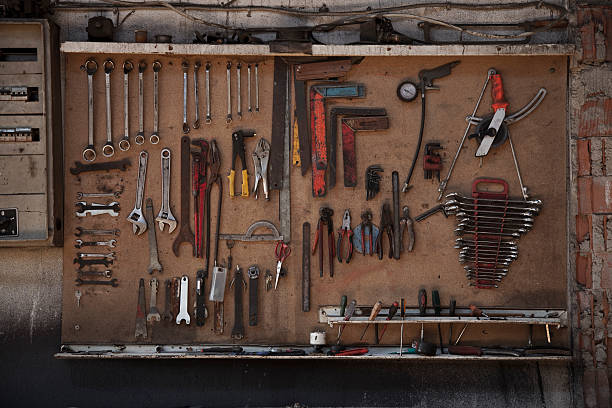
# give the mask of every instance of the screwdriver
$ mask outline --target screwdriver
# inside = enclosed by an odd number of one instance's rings
[[[434,315],[436,316],[440,316],[441,312],[441,305],[440,298],[438,290],[433,290],[432,293],[432,302],[434,309]],[[443,343],[442,339],[441,326],[439,322],[438,325],[438,329],[440,348],[440,352],[443,353]]]
[[[378,300],[376,303],[372,308],[370,315],[368,319],[370,321],[374,321],[376,317],[380,312],[382,308],[382,301]],[[366,333],[370,323],[368,323],[365,328],[360,338],[360,342],[361,341]]]
[[[456,301],[457,300],[451,299],[449,307],[449,316],[455,316],[456,312]],[[449,347],[452,343],[452,324],[453,323],[449,324]]]
[[[348,321],[351,319],[355,312],[356,307],[356,303],[357,303],[355,299],[353,299],[346,309],[344,317],[344,321]],[[340,339],[346,325],[342,325],[339,332],[336,345],[340,343]]]
[[[346,295],[342,295],[341,298],[340,307],[340,311],[339,315],[342,316],[346,315],[345,314],[347,303],[347,297]],[[338,329],[338,335],[340,335],[342,328],[342,326],[339,326]]]
[[[395,315],[397,312],[399,305],[397,301],[395,301],[389,309],[388,315],[386,319],[387,321],[392,320],[392,319]],[[383,327],[382,332],[380,336],[378,341],[380,342],[382,339],[386,330],[389,325],[385,324]]]
[[[400,314],[402,322],[400,328],[400,350],[399,355],[402,356],[403,346],[403,332],[405,313],[405,302],[404,298],[401,298],[400,303]]]
[[[469,306],[471,311],[471,315],[475,317],[481,317],[483,316],[488,318],[489,316],[481,310],[476,306],[472,304],[472,305]],[[454,344],[457,345],[459,342],[467,327],[469,323],[466,323],[460,333],[457,339]]]

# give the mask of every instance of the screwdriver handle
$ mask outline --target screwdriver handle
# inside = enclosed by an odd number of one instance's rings
[[[418,309],[419,307],[420,316],[425,316],[426,312],[427,304],[427,297],[426,290],[424,289],[420,289],[418,295]]]
[[[382,308],[382,301],[378,301],[373,307],[372,309],[368,320],[371,321],[373,321],[380,312]]]
[[[396,314],[399,307],[399,305],[397,301],[395,301],[390,307],[388,313],[388,315],[386,319],[387,321],[392,320],[392,319],[395,315]],[[382,329],[382,331],[379,338],[378,337],[378,342],[380,342],[381,341],[388,326],[388,324],[385,324]]]
[[[434,314],[438,317],[441,313],[441,306],[439,293],[437,290],[433,290],[432,293],[432,302],[434,309]]]
[[[348,302],[347,297],[346,295],[342,295],[340,305],[340,316],[344,316],[345,315],[346,307]]]
[[[405,317],[405,299],[403,298],[401,298],[400,305],[400,315],[402,319],[402,321]]]
[[[492,91],[492,101],[493,99],[492,107],[494,111],[501,109],[505,109],[507,110],[509,103],[505,100],[502,79],[500,74],[494,74],[489,77],[492,83],[491,93]]]
[[[450,302],[449,311],[449,316],[455,316],[456,312],[456,300],[452,299]]]
[[[481,356],[482,354],[482,350],[480,347],[468,346],[456,346],[449,345],[448,350],[449,354],[464,355],[470,355]]]

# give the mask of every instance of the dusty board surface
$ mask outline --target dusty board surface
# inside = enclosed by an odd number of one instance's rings
[[[453,59],[438,57],[383,57],[366,59],[349,73],[347,80],[366,84],[367,99],[337,101],[333,105],[386,107],[391,123],[387,131],[357,133],[357,188],[350,189],[342,187],[342,154],[339,140],[337,186],[323,199],[312,199],[310,174],[301,178],[299,168],[291,169],[292,231],[292,253],[286,262],[289,274],[280,280],[278,291],[265,292],[260,278],[258,327],[246,327],[245,344],[280,344],[307,343],[309,330],[323,327],[317,323],[317,305],[337,304],[342,293],[362,304],[389,303],[403,296],[409,305],[415,305],[418,288],[439,289],[443,306],[452,296],[459,305],[518,307],[566,307],[566,207],[566,133],[565,129],[566,61],[565,57],[464,57],[450,76],[436,81],[441,90],[429,92],[424,142],[435,140],[443,142],[444,175],[465,128],[465,116],[471,112],[490,66],[502,73],[511,113],[529,101],[541,86],[549,91],[544,103],[528,118],[510,127],[526,185],[534,197],[544,200],[544,208],[531,231],[519,240],[519,258],[498,290],[477,290],[469,287],[453,246],[455,219],[436,215],[417,225],[415,252],[403,255],[399,261],[366,257],[356,253],[350,265],[335,263],[335,278],[319,278],[317,256],[311,257],[311,312],[301,313],[301,238],[303,221],[311,222],[313,239],[320,205],[328,205],[335,210],[334,227],[340,228],[342,213],[350,202],[353,228],[359,223],[359,215],[367,206],[373,210],[375,224],[379,224],[381,203],[391,200],[391,172],[398,169],[401,182],[406,176],[418,134],[420,102],[402,103],[396,98],[396,87],[402,79],[416,80],[419,69],[436,67]],[[161,203],[160,170],[160,150],[168,146],[172,152],[172,211],[180,218],[180,159],[179,142],[182,135],[182,86],[181,57],[160,57],[160,144],[133,145],[128,153],[118,151],[113,159],[129,157],[133,165],[127,172],[93,173],[75,177],[66,172],[66,244],[64,250],[64,293],[62,339],[64,343],[133,343],[139,277],[148,279],[148,235],[134,236],[126,219],[134,204],[138,154],[143,148],[150,153],[145,197],[153,197],[155,215]],[[221,151],[224,188],[221,233],[242,233],[254,220],[267,219],[278,225],[278,192],[272,192],[270,201],[228,197],[227,173],[231,157],[231,131],[239,128],[256,130],[258,136],[270,140],[273,61],[269,58],[242,58],[243,64],[259,61],[261,113],[251,115],[246,112],[246,72],[243,68],[243,120],[225,125],[225,57],[212,57],[211,62],[213,124],[191,131],[190,137],[216,138]],[[75,265],[74,227],[121,228],[112,275],[120,281],[119,288],[84,287],[79,309],[74,294]],[[67,168],[80,158],[87,139],[87,99],[86,74],[78,69],[88,55],[66,56],[65,156]],[[470,140],[463,151],[447,191],[469,193],[473,179],[485,176],[502,178],[509,182],[511,195],[518,198],[520,193],[508,143],[490,153],[481,169],[474,158],[475,144]],[[232,343],[230,335],[234,320],[233,290],[226,290],[225,333],[221,337],[212,333],[212,321],[198,329],[192,317],[191,327],[159,324],[148,327],[148,341],[156,343]],[[183,245],[179,259],[170,250],[178,230],[171,235],[156,231],[163,273],[157,276],[160,280],[185,274],[190,278],[190,306],[193,302],[195,274],[204,261],[191,258],[191,248]],[[72,213],[76,191],[88,192],[122,188],[120,216],[77,219]],[[245,269],[257,263],[262,271],[275,269],[274,243],[237,243],[232,252],[234,263]],[[409,205],[413,217],[436,203],[437,183],[424,180],[419,160],[410,192],[401,196],[401,205]],[[525,343],[528,329],[505,327],[467,331],[463,339],[474,342]],[[123,134],[122,69],[123,56],[113,55],[117,68],[112,75],[113,131],[115,145]],[[96,146],[100,151],[105,139],[104,75],[101,69],[94,78]],[[366,166],[379,162],[385,168],[380,192],[375,200],[366,203],[363,178]],[[146,57],[149,67],[145,74],[145,132],[147,139],[152,130],[152,57]],[[130,133],[133,138],[137,130],[137,74],[130,76]],[[254,180],[251,153],[257,140],[246,142],[250,181]],[[399,327],[389,327],[384,342],[398,342]],[[194,122],[191,68],[189,78],[189,121]],[[345,330],[343,341],[357,341],[362,330]],[[487,91],[479,113],[490,112],[490,97]],[[417,326],[405,327],[406,339],[417,337]],[[220,260],[229,254],[222,240],[219,249]],[[248,295],[245,291],[244,319],[247,324]],[[203,111],[203,68],[201,72],[201,115]],[[554,337],[555,343],[564,344],[566,338],[560,334]],[[212,190],[213,215],[216,211],[216,189]],[[426,329],[426,336],[434,336],[435,326]],[[536,341],[542,341],[544,334],[536,329]],[[99,65],[108,56],[96,55]],[[163,306],[163,289],[157,303]],[[448,338],[447,327],[443,327],[443,338]],[[232,87],[235,102],[235,70]],[[189,57],[191,67],[196,58]]]

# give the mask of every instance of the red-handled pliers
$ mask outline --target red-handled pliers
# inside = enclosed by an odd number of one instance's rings
[[[352,258],[353,250],[353,232],[351,228],[351,222],[350,211],[348,208],[344,213],[341,227],[338,231],[338,235],[336,252],[338,261],[342,264],[342,253],[343,241],[345,236],[347,237],[348,245],[348,251],[346,257],[346,263],[348,264]]]

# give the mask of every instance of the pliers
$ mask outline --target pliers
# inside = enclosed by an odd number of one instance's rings
[[[382,236],[386,230],[389,242],[389,258],[393,258],[393,219],[391,211],[390,203],[384,203],[382,208],[380,230],[379,234],[377,238],[375,247],[378,254],[378,258],[382,260],[383,259]]]
[[[342,246],[345,235],[347,237],[348,245],[348,251],[346,257],[346,263],[348,264],[352,258],[353,250],[353,232],[351,228],[351,222],[350,211],[348,208],[344,213],[341,227],[338,231],[338,235],[336,253],[338,261],[342,264]]]
[[[328,237],[328,255],[329,261],[330,277],[333,277],[334,272],[333,269],[334,262],[333,258],[335,255],[333,222],[332,218],[333,214],[333,209],[326,207],[321,207],[319,211],[320,217],[317,226],[317,231],[316,231],[314,244],[312,250],[312,255],[315,254],[319,240],[321,240],[321,244],[319,247],[319,265],[320,277],[323,277],[323,243],[322,245],[324,230],[324,225],[327,225]]]
[[[372,212],[368,209],[361,214],[361,227],[360,229],[362,246],[363,250],[363,255],[369,254],[371,257],[373,253],[373,244],[372,239],[373,235]],[[368,246],[366,251],[366,236],[368,237]],[[369,232],[366,234],[366,229]]]
[[[253,191],[256,200],[258,198],[257,188],[260,181],[262,181],[264,194],[266,200],[269,200],[268,185],[267,175],[270,147],[268,140],[261,138],[257,144],[252,154],[255,171],[255,182],[253,187]]]
[[[409,214],[409,210],[408,206],[404,206],[402,209],[403,216],[400,219],[400,244],[401,242],[400,251],[402,252],[405,250],[412,253],[414,244],[415,237],[414,233],[413,222]],[[406,231],[408,232],[408,237],[407,244],[408,245],[404,246],[404,232]]]
[[[235,176],[235,162],[237,157],[239,156],[242,164],[242,184],[241,197],[249,197],[249,187],[247,166],[245,156],[245,149],[244,138],[257,136],[255,132],[240,130],[232,132],[232,157],[230,174],[228,175],[229,183],[229,193],[231,198],[236,197],[234,184]]]

